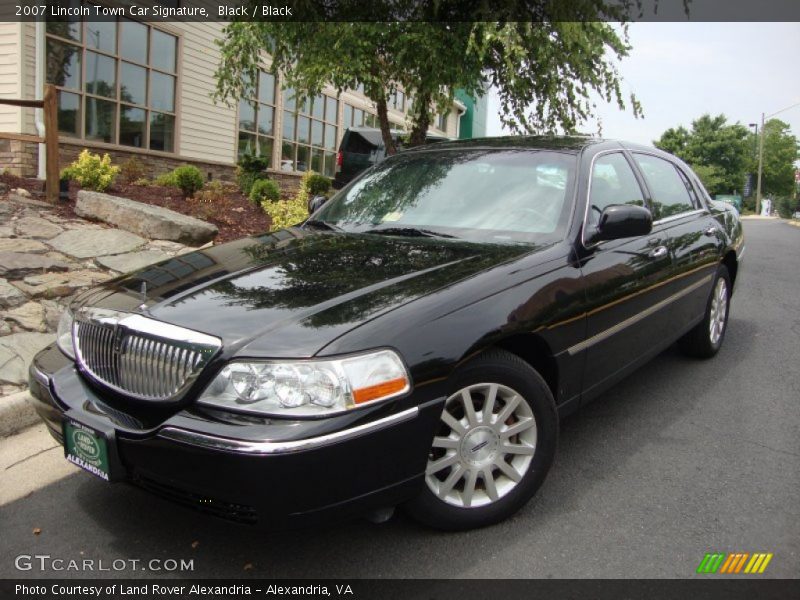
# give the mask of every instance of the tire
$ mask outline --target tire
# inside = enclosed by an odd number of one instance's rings
[[[727,268],[721,265],[718,270],[707,305],[704,318],[700,323],[681,338],[678,342],[679,349],[688,356],[699,358],[710,358],[717,354],[723,343],[727,327],[730,305],[730,279]]]
[[[498,523],[518,511],[536,492],[542,484],[553,462],[558,439],[558,418],[552,394],[542,377],[529,365],[514,354],[496,348],[468,362],[456,373],[430,450],[424,487],[417,497],[406,504],[405,509],[415,520],[434,528],[451,531],[472,529]],[[491,400],[491,412],[487,415],[487,403]],[[468,406],[472,406],[473,414],[469,413]]]

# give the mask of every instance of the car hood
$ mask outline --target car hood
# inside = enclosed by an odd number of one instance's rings
[[[80,299],[79,304],[141,313],[156,319],[220,337],[226,353],[243,356],[296,357],[312,356],[336,337],[387,311],[531,251],[531,247],[466,243],[453,240],[330,233],[293,228],[266,235],[248,238],[174,257],[105,283]],[[376,340],[376,345],[390,345],[392,340]]]

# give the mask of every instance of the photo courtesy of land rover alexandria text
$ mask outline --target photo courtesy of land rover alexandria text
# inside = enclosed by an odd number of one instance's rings
[[[56,343],[37,354],[30,367],[30,385],[37,409],[70,461],[108,482],[126,482],[223,518],[274,528],[325,522],[400,506],[423,524],[451,530],[479,527],[503,520],[523,506],[542,485],[555,456],[560,420],[675,342],[690,356],[711,358],[723,345],[731,298],[746,250],[737,209],[711,200],[694,172],[675,157],[649,147],[580,137],[512,137],[443,142],[405,151],[367,169],[296,227],[199,250],[126,274],[78,296],[62,317]]]

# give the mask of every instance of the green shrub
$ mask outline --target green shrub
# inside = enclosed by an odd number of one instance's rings
[[[785,196],[783,197],[779,197],[774,200],[773,205],[779,216],[786,219],[791,219],[798,205],[796,200],[790,197]]]
[[[186,197],[193,197],[194,193],[201,189],[204,183],[204,179],[201,172],[197,167],[190,165],[182,165],[173,170],[176,185],[180,188]]]
[[[254,183],[259,180],[268,179],[266,170],[269,166],[269,158],[262,156],[258,156],[246,154],[240,157],[237,166],[237,182],[242,193],[249,197]]]
[[[177,181],[175,176],[174,171],[172,171],[159,175],[154,181],[155,185],[169,187],[177,187]]]
[[[106,154],[101,158],[99,154],[92,154],[85,148],[76,160],[61,171],[60,178],[76,181],[84,189],[101,192],[111,187],[121,168],[112,165],[110,156]]]
[[[271,217],[271,222],[270,231],[274,231],[288,227],[299,223],[308,217],[308,212],[306,202],[302,200],[299,193],[295,198],[288,200],[262,203],[262,208]]]
[[[320,195],[327,195],[331,188],[332,183],[330,178],[312,171],[309,171],[303,176],[302,183],[306,190],[308,195],[312,197]]]
[[[249,196],[250,200],[256,204],[260,204],[266,201],[275,202],[280,199],[280,188],[276,182],[268,179],[262,179],[254,181]]]
[[[145,166],[143,162],[139,158],[134,156],[123,162],[120,166],[120,176],[123,182],[129,184],[133,184],[137,181],[145,178],[147,174]]]
[[[142,177],[144,178],[139,178],[135,180],[130,185],[145,187],[149,186],[153,184],[149,179]]]

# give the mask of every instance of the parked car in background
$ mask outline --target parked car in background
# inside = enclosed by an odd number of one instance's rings
[[[385,147],[380,129],[365,127],[348,128],[344,133],[337,156],[336,170],[333,185],[334,189],[341,189],[366,169],[384,160],[387,156]],[[391,130],[391,136],[399,151],[403,149],[403,138],[407,133],[397,130]],[[426,143],[433,143],[447,140],[448,138],[434,134],[427,134]]]
[[[33,358],[30,385],[35,407],[72,462],[104,480],[128,482],[187,506],[233,520],[270,526],[316,522],[402,505],[419,521],[448,531],[496,524],[522,507],[542,485],[555,456],[560,418],[576,410],[677,341],[686,354],[706,358],[716,355],[725,338],[730,302],[745,250],[742,228],[735,208],[711,200],[691,168],[671,155],[649,147],[583,138],[511,137],[444,142],[403,152],[377,164],[330,200],[300,226],[203,249],[119,277],[78,296],[61,319],[56,342]],[[62,515],[85,509],[59,498]],[[676,368],[674,378],[689,377]]]
[[[736,207],[737,211],[741,213],[743,204],[743,199],[741,195],[735,194],[728,194],[726,195],[720,194],[715,195],[715,200],[720,202],[724,202],[732,205]]]

